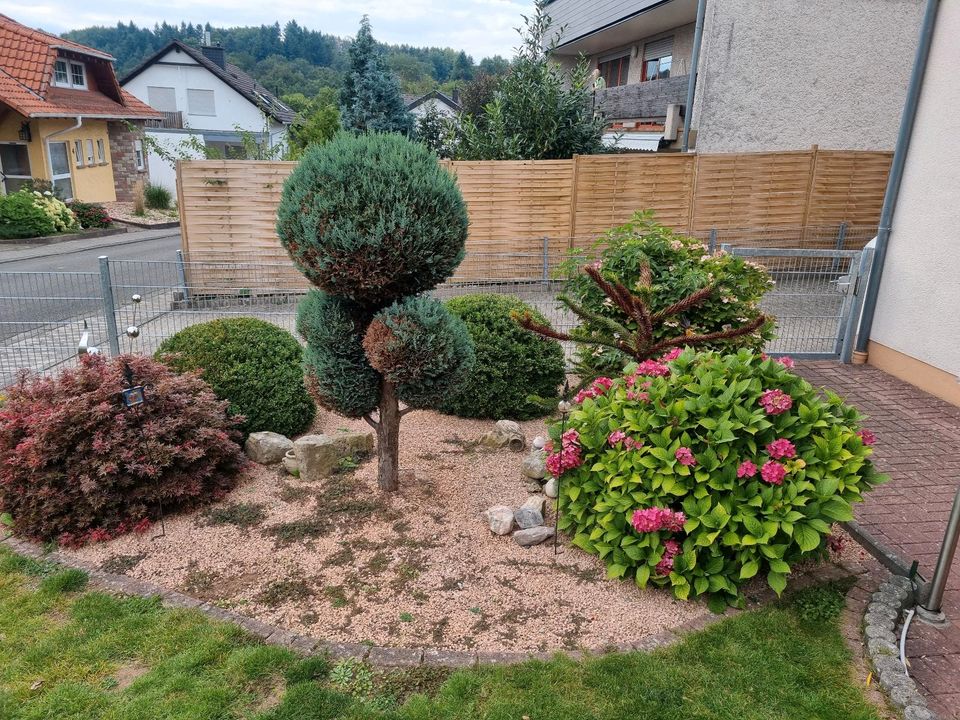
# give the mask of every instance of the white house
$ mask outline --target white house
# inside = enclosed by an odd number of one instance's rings
[[[151,57],[120,81],[125,90],[164,114],[165,119],[147,130],[148,137],[165,150],[166,159],[151,148],[149,160],[153,182],[175,190],[175,168],[168,155],[198,157],[200,145],[215,149],[226,158],[243,156],[242,132],[250,133],[264,146],[272,148],[285,143],[287,130],[296,114],[241,69],[226,61],[224,48],[210,44],[208,36],[203,46],[196,48],[175,40]]]
[[[453,98],[435,90],[421,96],[411,95],[404,95],[403,98],[408,110],[418,119],[432,109],[447,117],[454,117],[462,111],[455,91]]]

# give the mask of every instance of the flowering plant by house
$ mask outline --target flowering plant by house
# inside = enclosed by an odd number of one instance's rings
[[[20,191],[6,195],[0,195],[0,239],[19,238],[28,238],[81,229],[72,211],[49,191],[44,192],[21,189]]]
[[[633,577],[639,586],[668,586],[681,599],[708,593],[715,608],[738,600],[742,582],[761,574],[776,592],[783,592],[794,561],[826,549],[833,522],[852,520],[852,504],[862,500],[863,493],[884,480],[869,461],[874,435],[860,426],[861,415],[831,392],[823,396],[782,362],[744,350],[727,355],[689,350],[628,367],[626,376],[593,385],[572,411],[562,446],[557,443],[559,426],[550,430],[559,451],[548,456],[547,468],[561,479],[559,527],[573,534],[573,544],[604,559],[610,578]]]

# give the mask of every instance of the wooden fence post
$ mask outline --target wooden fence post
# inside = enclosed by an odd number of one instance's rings
[[[812,196],[816,178],[818,154],[819,148],[817,144],[811,146],[811,163],[803,214],[802,232],[806,232],[806,229],[810,213]]]
[[[573,249],[576,235],[576,224],[578,188],[579,154],[574,154],[571,161],[572,165],[571,170],[571,184],[569,234],[567,249]]]

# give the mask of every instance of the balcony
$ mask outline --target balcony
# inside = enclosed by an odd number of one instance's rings
[[[598,92],[596,98],[596,107],[610,120],[650,118],[662,118],[666,116],[668,104],[685,104],[689,77],[682,75],[663,79],[612,87]]]
[[[631,44],[642,38],[652,36],[695,21],[698,0],[550,0],[545,9],[551,18],[553,31],[564,30],[554,54],[561,56],[594,55],[615,48]]]
[[[184,129],[182,111],[156,111],[165,116],[160,120],[155,120],[148,123],[148,127],[172,129]]]

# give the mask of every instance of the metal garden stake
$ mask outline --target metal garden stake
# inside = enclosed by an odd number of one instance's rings
[[[560,452],[563,450],[563,437],[565,433],[567,419],[571,410],[571,405],[569,401],[569,381],[565,381],[562,398],[558,405],[558,411],[560,415],[561,421]],[[554,550],[554,554],[558,555],[558,540],[560,507],[561,489],[561,479],[563,471],[561,467],[557,474],[557,491],[555,515]]]

